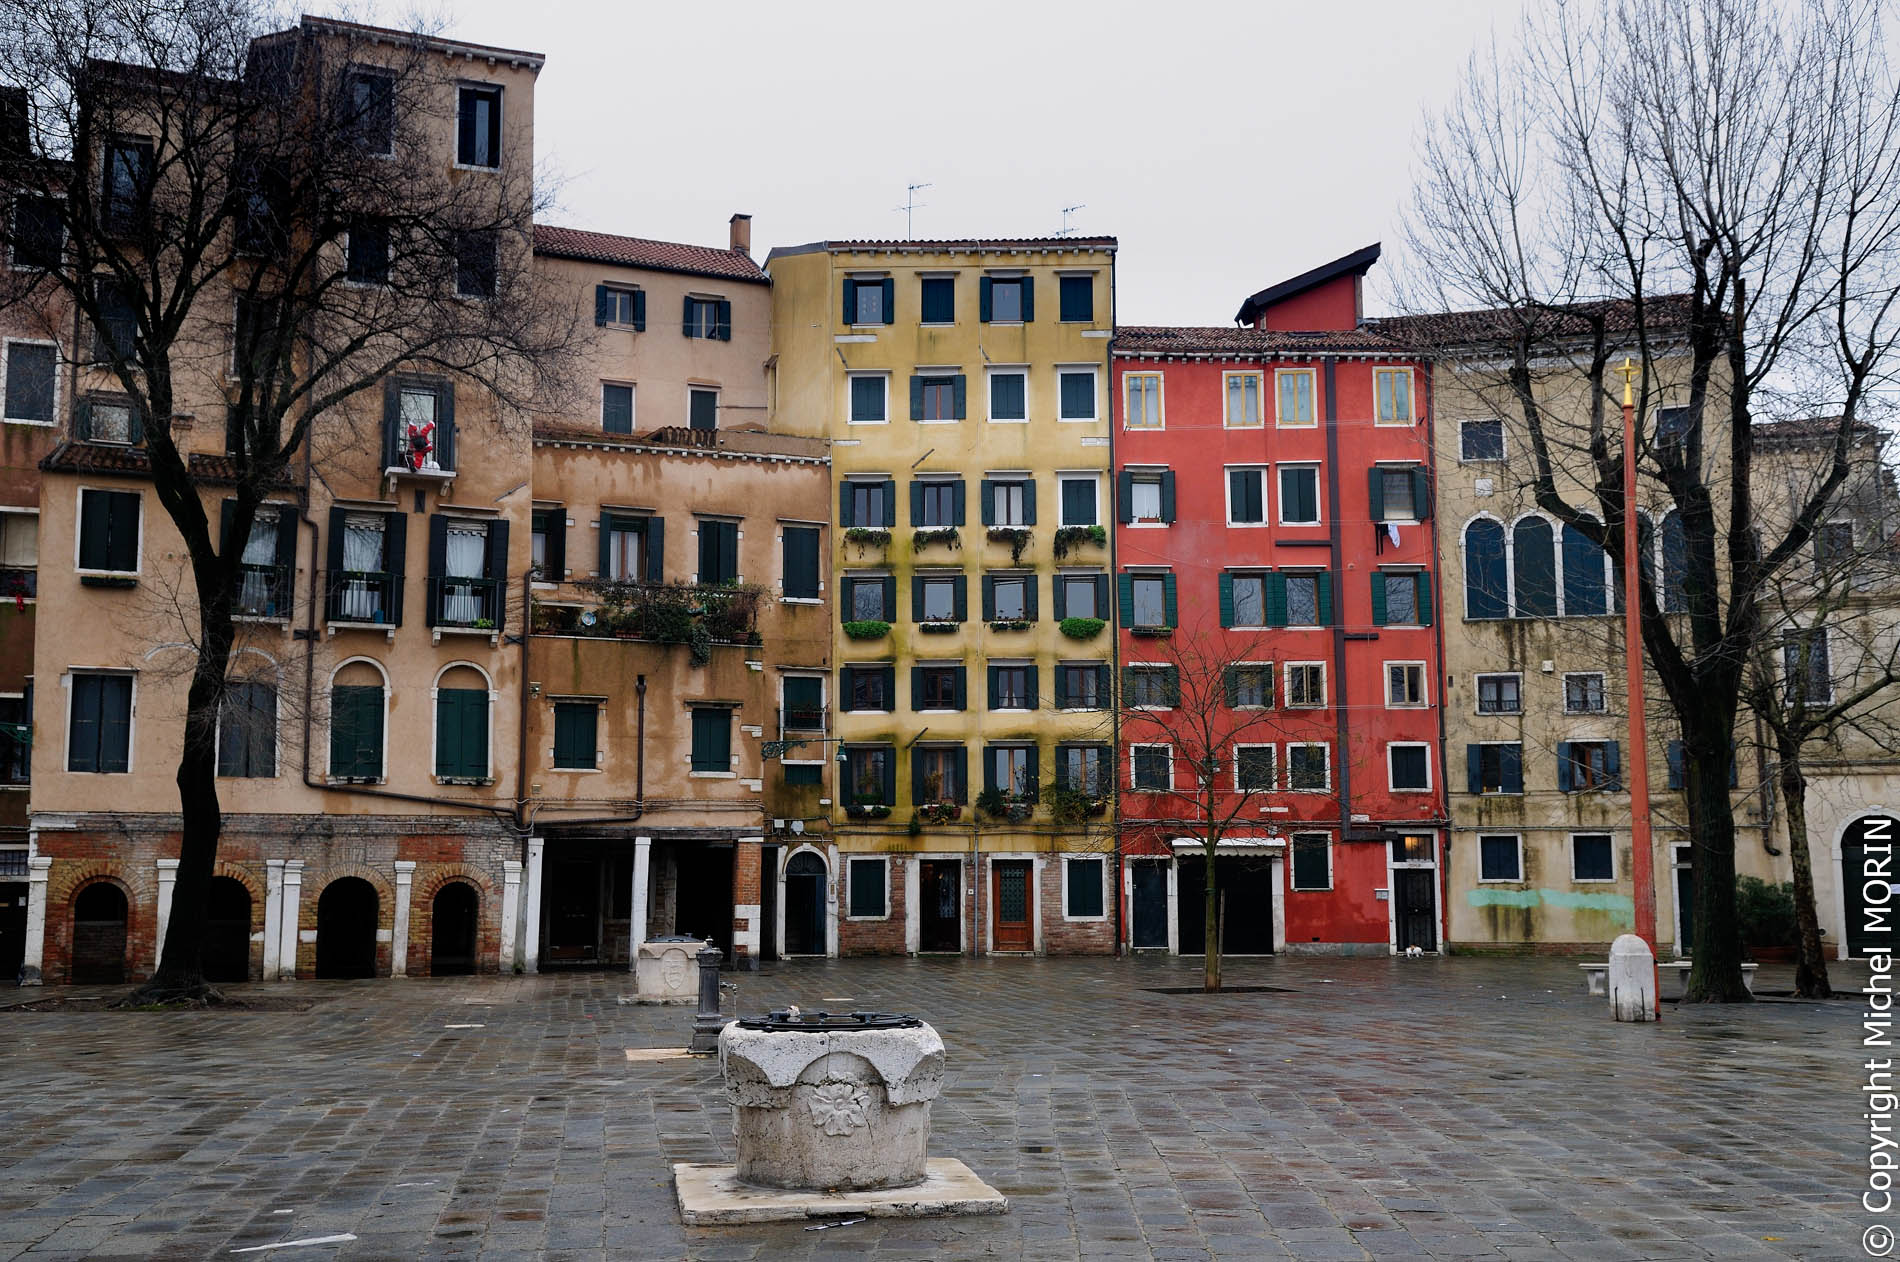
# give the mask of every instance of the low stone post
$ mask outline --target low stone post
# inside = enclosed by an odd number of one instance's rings
[[[698,1010],[695,1019],[693,1037],[688,1050],[693,1054],[706,1055],[716,1054],[719,1049],[719,1036],[725,1024],[720,1012],[719,969],[723,954],[719,949],[708,942],[697,955],[699,970]]]
[[[1642,938],[1634,934],[1623,934],[1614,941],[1610,951],[1608,973],[1609,999],[1615,1021],[1648,1022],[1657,1020],[1657,972],[1653,951]]]

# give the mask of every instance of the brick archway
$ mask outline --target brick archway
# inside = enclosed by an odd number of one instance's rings
[[[446,864],[431,867],[412,888],[409,925],[408,968],[412,976],[432,975],[435,943],[435,901],[445,888],[452,885],[462,885],[470,888],[476,901],[472,972],[492,973],[498,970],[500,902],[493,882],[486,874],[462,864]]]

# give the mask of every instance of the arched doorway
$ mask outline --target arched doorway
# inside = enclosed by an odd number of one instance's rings
[[[1884,815],[1870,815],[1859,818],[1849,825],[1841,841],[1842,887],[1845,939],[1849,957],[1861,957],[1893,949],[1896,918],[1900,913],[1900,882],[1892,882],[1894,847],[1900,844],[1900,820]],[[1875,875],[1869,876],[1866,865],[1871,853]],[[1871,908],[1874,914],[1871,927],[1868,913]]]
[[[116,885],[102,881],[83,888],[73,903],[72,981],[78,984],[119,983],[124,981],[128,907],[125,895]]]
[[[203,963],[206,979],[215,982],[241,982],[251,980],[250,940],[252,925],[252,901],[249,891],[241,881],[228,877],[214,877],[211,883],[207,912],[203,950]]]
[[[825,905],[826,868],[823,860],[812,851],[804,851],[792,857],[787,863],[785,873],[785,954],[790,955],[825,955],[827,946]]]
[[[432,919],[430,973],[435,976],[471,974],[475,969],[479,900],[475,890],[463,882],[450,882],[436,893],[432,903]]]
[[[320,979],[368,978],[376,975],[376,935],[378,915],[378,898],[373,886],[362,878],[347,877],[331,882],[319,897],[316,954],[316,976]]]

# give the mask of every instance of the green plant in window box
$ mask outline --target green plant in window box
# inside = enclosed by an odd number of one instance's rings
[[[1151,627],[1137,626],[1129,628],[1133,635],[1152,638],[1166,638],[1172,635],[1174,628],[1166,626],[1155,626]]]
[[[990,542],[1006,544],[1011,548],[1011,565],[1020,564],[1021,558],[1033,538],[1032,531],[1024,527],[992,526],[987,529],[987,537]]]
[[[891,627],[890,622],[879,620],[851,620],[843,623],[842,628],[846,636],[855,640],[874,640],[883,638],[889,634]]]
[[[939,545],[943,545],[953,549],[959,549],[961,540],[959,529],[953,527],[918,529],[912,534],[913,550]]]
[[[493,619],[482,617],[477,619],[472,623],[473,629],[484,630],[492,630],[495,626]]]
[[[861,550],[869,548],[886,548],[891,541],[891,533],[888,529],[875,527],[854,527],[846,528],[844,536],[846,542],[853,545]]]
[[[953,621],[931,621],[919,624],[919,630],[925,634],[953,634],[961,630],[961,623]]]
[[[1050,790],[1048,801],[1053,818],[1059,823],[1078,823],[1090,817],[1098,817],[1105,813],[1107,804],[1105,797],[1089,794],[1080,790],[1059,786]]]
[[[1103,619],[1088,617],[1070,617],[1060,620],[1059,627],[1061,633],[1068,638],[1079,640],[1088,640],[1099,634],[1107,624]]]
[[[1106,529],[1100,525],[1086,526],[1067,526],[1057,529],[1053,539],[1053,549],[1057,559],[1065,558],[1071,550],[1086,544],[1105,547],[1107,540]]]
[[[859,794],[847,807],[847,814],[853,819],[884,819],[890,816],[891,808],[882,802],[877,794]]]
[[[1022,631],[1030,629],[1032,625],[1027,619],[993,620],[989,625],[991,632],[1003,632]]]
[[[947,801],[927,802],[915,809],[914,819],[931,824],[943,824],[955,821],[960,817],[962,808],[958,803]]]

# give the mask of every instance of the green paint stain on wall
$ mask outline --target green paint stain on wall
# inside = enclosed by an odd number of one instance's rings
[[[1499,906],[1515,908],[1533,908],[1541,905],[1568,910],[1608,913],[1614,922],[1620,925],[1633,925],[1633,900],[1629,895],[1604,893],[1577,893],[1544,889],[1527,890],[1493,889],[1474,889],[1467,892],[1467,903],[1474,907]]]

